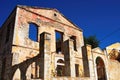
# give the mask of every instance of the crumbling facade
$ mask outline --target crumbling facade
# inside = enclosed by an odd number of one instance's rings
[[[120,75],[119,77],[120,71],[119,72],[120,64],[120,60],[119,62],[120,58],[120,43],[118,42],[119,43],[115,43],[105,48],[105,50],[101,50],[98,46],[98,48],[91,49],[91,46],[89,45],[88,44],[86,48],[87,48],[88,61],[89,61],[90,74],[91,80],[95,80],[93,79],[98,80],[120,80]]]
[[[90,45],[84,47],[83,34],[82,30],[75,25],[55,9],[43,8],[34,7],[22,6],[17,6],[3,25],[0,30],[0,64],[0,80],[119,80],[117,79],[113,79],[113,77],[109,77],[113,74],[109,73],[111,68],[110,69],[111,65],[114,68],[109,62],[111,62],[111,61],[106,52],[98,48],[93,49],[92,50]],[[113,63],[114,65],[114,60]]]

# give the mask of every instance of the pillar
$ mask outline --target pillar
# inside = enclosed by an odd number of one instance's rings
[[[51,48],[50,50],[51,46],[50,44],[51,42],[51,35],[48,33],[45,32],[41,34],[40,37],[40,78],[41,78],[45,80],[52,80],[50,79],[51,77],[51,69],[50,71],[51,63]]]
[[[95,80],[95,75],[94,66],[95,68],[94,61],[92,51],[91,45],[88,45],[86,46],[88,59],[89,64],[90,76],[91,80]]]
[[[86,46],[82,46],[82,58],[83,62],[84,74],[85,77],[90,77],[89,62],[88,59],[87,51],[87,47]],[[90,57],[90,55],[88,56]],[[91,47],[90,46],[90,48],[91,48]],[[90,59],[91,58],[89,58],[89,59]]]
[[[73,50],[74,52],[74,46],[73,48],[74,44],[73,46],[73,40],[70,39],[70,40],[65,41],[64,44],[64,51],[65,65],[65,71],[66,69],[65,73],[66,71],[65,75],[68,76],[73,77],[77,76],[75,74],[75,67],[74,58],[73,53],[74,55]]]

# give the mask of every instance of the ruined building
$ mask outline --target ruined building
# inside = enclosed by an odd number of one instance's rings
[[[70,21],[62,15],[59,11],[55,9],[34,7],[22,6],[18,5],[13,11],[6,21],[2,26],[0,29],[0,80],[119,80],[120,78],[119,76],[120,72],[116,70],[118,70],[120,66],[119,62],[120,60],[118,55],[119,53],[114,48],[110,55],[109,55],[107,51],[103,51],[99,48],[91,49],[91,46],[89,45],[84,46],[83,35],[83,31]],[[109,56],[113,54],[114,53],[113,52],[117,53],[117,56]]]

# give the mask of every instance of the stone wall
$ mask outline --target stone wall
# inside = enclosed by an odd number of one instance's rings
[[[101,58],[104,64],[105,70],[105,74],[106,80],[119,80],[120,77],[119,76],[120,73],[118,69],[120,68],[120,64],[119,61],[110,59],[109,59],[108,55],[109,57],[108,53],[106,53],[105,49],[104,51],[99,48],[97,48],[91,49],[90,45],[87,45],[87,49],[88,59],[89,63],[90,75],[91,80],[98,80],[98,71],[97,67],[98,69],[97,65],[97,61],[96,63],[97,59],[97,58]]]
[[[90,80],[90,78],[88,77],[75,77],[77,78],[71,77],[55,77],[57,78],[52,78],[52,80]]]
[[[52,72],[52,71],[55,72],[56,71],[55,54],[59,55],[56,51],[56,41],[55,39],[56,35],[56,31],[60,32],[62,35],[62,48],[61,52],[63,56],[60,58],[63,58],[64,65],[66,68],[66,72],[65,76],[73,77],[80,76],[78,77],[84,76],[83,64],[82,55],[82,51],[81,47],[84,45],[83,41],[83,37],[82,30],[80,29],[56,10],[54,9],[42,8],[38,8],[23,6],[17,6],[17,7],[14,12],[13,15],[10,16],[11,18],[9,18],[7,24],[9,23],[9,20],[13,21],[12,17],[13,19],[14,18],[15,21],[12,22],[12,26],[10,26],[11,30],[10,39],[11,39],[10,43],[4,46],[5,39],[7,39],[6,36],[6,34],[2,34],[2,32],[8,32],[6,31],[8,27],[9,26],[4,25],[0,31],[0,38],[2,35],[3,40],[1,42],[1,47],[0,47],[2,51],[1,50],[2,55],[4,50],[8,52],[4,52],[6,53],[10,53],[8,54],[10,55],[6,54],[7,58],[5,62],[6,69],[4,69],[5,75],[10,75],[8,76],[4,76],[3,80],[5,79],[8,80],[23,80],[38,79],[51,80]],[[34,41],[28,36],[30,35],[29,32],[30,25],[31,23],[36,25],[37,29],[37,39],[38,40]],[[72,36],[75,36],[75,44],[71,38]],[[77,67],[78,73],[76,73],[75,65],[77,64],[78,65]],[[65,42],[68,41],[68,45],[65,45]],[[76,49],[73,48],[75,45]],[[7,46],[10,46],[10,49],[8,49],[9,47]],[[48,35],[49,33],[50,35],[50,36]],[[5,48],[5,49],[2,48],[6,47]]]
[[[119,73],[120,75],[120,70],[119,72],[120,67],[120,63],[116,60],[108,60],[108,67],[109,65],[108,69],[109,73],[108,71],[109,80],[119,80],[120,78]]]

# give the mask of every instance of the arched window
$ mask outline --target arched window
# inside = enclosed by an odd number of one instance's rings
[[[65,62],[61,59],[60,59],[56,62],[59,63],[63,63]]]
[[[105,68],[105,65],[102,59],[103,58],[98,57],[96,58],[96,62],[97,74],[98,80],[107,80]]]
[[[34,41],[37,41],[38,37],[38,27],[35,25],[37,24],[31,23],[29,25],[29,38]]]
[[[57,76],[64,76],[65,71],[64,73],[65,70],[64,61],[61,59],[60,58],[57,62],[57,69],[56,67],[57,72]]]

